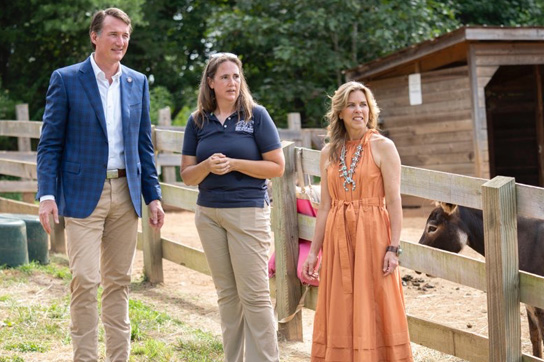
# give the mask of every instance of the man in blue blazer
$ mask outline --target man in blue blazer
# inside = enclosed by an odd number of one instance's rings
[[[106,360],[111,361],[127,361],[130,353],[130,322],[128,316],[128,296],[132,264],[136,246],[138,218],[141,214],[141,195],[150,209],[150,225],[158,229],[163,225],[164,215],[160,202],[161,192],[155,166],[149,112],[149,96],[147,79],[144,75],[124,66],[120,62],[127,50],[132,28],[130,18],[122,10],[112,8],[99,11],[93,16],[90,28],[90,39],[95,51],[84,62],[53,71],[48,89],[42,131],[38,149],[38,197],[40,201],[40,220],[45,230],[50,233],[49,216],[58,223],[58,215],[65,216],[68,255],[73,278],[71,284],[71,333],[75,361],[98,361],[98,326],[97,287],[102,284],[102,319],[106,335]]]

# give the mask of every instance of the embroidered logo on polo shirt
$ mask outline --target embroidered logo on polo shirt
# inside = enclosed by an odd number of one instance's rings
[[[245,120],[241,120],[237,122],[235,129],[235,131],[239,132],[254,133],[254,122],[255,121],[251,120],[248,122],[243,121]]]

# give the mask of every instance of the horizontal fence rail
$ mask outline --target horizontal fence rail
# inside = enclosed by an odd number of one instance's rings
[[[489,180],[421,169],[402,165],[402,194],[447,202],[479,209],[485,208],[482,199],[482,188]],[[484,291],[488,288],[485,263],[471,258],[402,240],[401,244],[404,250],[400,260],[403,267]],[[453,328],[412,316],[408,316],[411,338],[413,342],[471,361],[488,361],[491,357],[488,338]],[[141,224],[143,229],[138,236],[138,249],[146,251],[145,243],[151,241],[157,247],[147,248],[147,253],[157,253],[153,258],[165,259],[205,274],[211,275],[203,251],[157,235],[152,235],[146,222]],[[35,153],[15,154],[0,151],[0,174],[30,179],[20,183],[20,190],[10,181],[0,181],[0,191],[36,191],[36,170]],[[288,166],[284,179],[289,180],[278,193],[273,194],[275,199],[287,197],[282,192],[293,193],[296,172],[312,176],[321,176],[319,166],[320,151],[297,147],[283,141]],[[153,137],[158,160],[164,160],[164,165],[172,166],[178,164],[183,141],[183,132],[169,129],[153,129]],[[515,205],[518,215],[541,219],[544,214],[544,189],[520,184],[515,184]],[[191,211],[195,210],[198,193],[197,188],[166,183],[161,183],[164,204]],[[519,295],[521,302],[544,309],[544,277],[519,271]],[[39,138],[41,123],[28,121],[0,121],[0,136]],[[298,242],[298,237],[312,241],[315,225],[315,218],[298,214],[294,219],[296,230],[288,242]],[[0,198],[0,212],[38,214],[38,205]],[[318,288],[311,286],[304,303],[307,308],[315,309]],[[285,293],[283,283],[293,278],[291,274],[283,281],[271,280],[271,288],[277,293]],[[279,223],[286,210],[275,210],[273,223],[275,235],[278,227],[292,227]],[[285,249],[286,254],[280,257],[279,263],[289,264],[297,259],[287,260],[294,257],[289,248]],[[291,201],[273,204],[291,208],[295,195],[290,195]],[[537,358],[523,354],[522,361],[544,361]],[[301,292],[302,286],[297,280],[297,287]],[[272,182],[281,185],[281,181],[276,179]],[[281,294],[291,299],[290,294]],[[292,300],[284,305],[293,305]]]
[[[27,137],[36,139],[40,138],[42,122],[30,121],[18,121],[0,120],[0,136],[19,137]]]

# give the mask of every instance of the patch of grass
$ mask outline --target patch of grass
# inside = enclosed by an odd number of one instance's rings
[[[219,341],[213,336],[206,332],[196,329],[197,330],[192,330],[190,334],[186,334],[176,342],[176,349],[183,361],[192,361],[209,362],[222,361],[223,355],[223,348],[221,342]]]
[[[146,339],[150,333],[157,332],[174,325],[180,325],[181,323],[171,318],[166,314],[154,310],[140,301],[131,299],[129,302],[129,314],[131,322],[131,341],[142,341]]]
[[[142,360],[141,357],[145,357],[144,361],[145,360],[154,361],[171,361],[174,356],[174,351],[167,343],[153,339],[148,339],[140,343],[133,344],[131,351],[132,356],[129,361],[135,361]]]
[[[18,356],[9,356],[5,357],[0,357],[0,362],[24,362],[24,359]]]
[[[0,340],[5,342],[2,346],[3,349],[9,351],[16,351],[25,353],[32,352],[37,352],[41,353],[49,351],[59,341],[64,340],[69,321],[68,308],[65,298],[51,302],[51,305],[22,305],[16,302],[10,303],[6,308],[2,308],[2,314],[5,316],[3,322],[4,328],[0,328]]]
[[[137,300],[131,300],[129,304],[129,311],[131,322],[132,333],[131,337],[133,342],[131,361],[149,360],[156,361],[171,361],[171,360],[208,362],[223,361],[223,350],[221,342],[211,334],[191,327],[184,323],[172,318],[165,313],[157,311]],[[169,343],[163,339],[169,335],[181,336],[173,343]],[[139,358],[145,356],[144,360]]]
[[[29,295],[28,290],[33,288],[20,288],[16,286],[33,283],[36,279],[36,275],[47,275],[68,282],[71,278],[67,264],[62,257],[51,256],[51,262],[48,266],[32,263],[17,268],[0,270],[0,289],[10,285],[0,297],[0,362],[22,362],[30,355],[35,360],[40,360],[40,354],[60,350],[71,343],[69,328],[70,317],[69,312],[70,297],[67,293],[56,297],[50,295],[42,300],[39,296]],[[171,317],[166,313],[156,310],[151,306],[137,299],[132,295],[129,305],[132,333],[132,345],[131,362],[149,361],[164,362],[168,361],[207,362],[223,361],[223,352],[221,342],[211,334],[192,327]],[[104,354],[104,336],[103,327],[99,325],[100,355]],[[99,299],[103,289],[99,287],[98,295]]]
[[[19,266],[15,268],[9,268],[4,266],[0,266],[0,286],[6,286],[15,284],[28,282],[29,277],[37,273],[42,273],[67,282],[71,281],[71,274],[69,268],[55,263],[51,263],[47,265],[42,265],[34,261],[33,262]]]
[[[47,351],[47,348],[38,342],[34,341],[26,341],[22,342],[9,344],[4,345],[4,349],[8,350],[12,350],[22,352],[42,352],[42,353]]]
[[[47,317],[50,319],[63,319],[67,317],[69,313],[68,307],[67,303],[63,301],[63,303],[56,302],[52,303],[51,304],[47,310]]]
[[[41,272],[43,273],[65,281],[70,281],[72,277],[70,271],[68,267],[52,263],[45,265],[40,264],[34,261],[29,263],[15,268],[26,274],[31,275],[37,272]]]

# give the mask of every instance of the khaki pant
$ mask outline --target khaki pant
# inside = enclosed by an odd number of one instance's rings
[[[211,272],[218,296],[218,302],[221,319],[225,360],[229,362],[244,362],[244,344],[245,344],[245,362],[279,361],[276,326],[270,295],[267,268],[268,254],[271,242],[270,217],[270,208],[210,208],[197,206],[195,217],[195,221]]]
[[[67,245],[70,267],[72,273],[70,310],[71,316],[71,333],[75,362],[98,361],[98,314],[97,291],[99,284],[103,285],[102,302],[102,320],[106,335],[107,361],[128,361],[130,350],[130,340],[131,332],[128,311],[128,297],[131,278],[131,271],[136,245],[138,219],[131,201],[126,178],[106,179],[101,197],[93,213],[88,218],[66,218]]]

